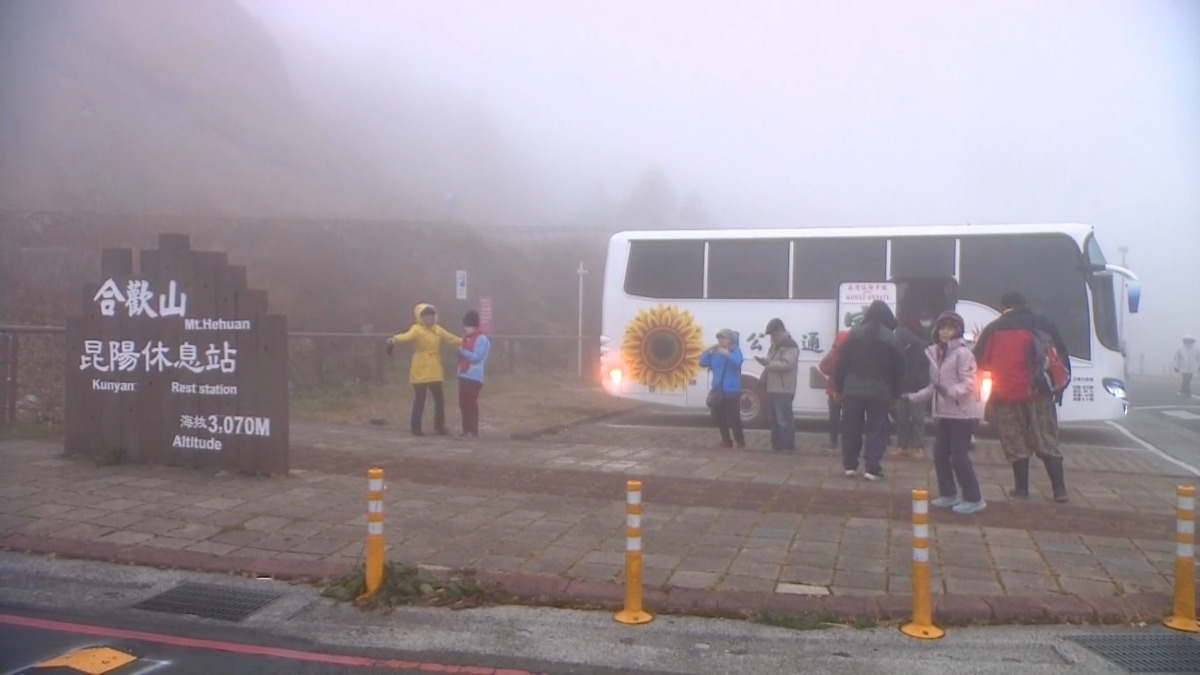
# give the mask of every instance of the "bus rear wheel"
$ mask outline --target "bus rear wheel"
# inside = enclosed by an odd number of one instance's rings
[[[741,379],[742,391],[740,402],[740,416],[744,427],[764,428],[767,426],[767,411],[768,401],[766,393],[762,388],[758,379],[744,375]]]

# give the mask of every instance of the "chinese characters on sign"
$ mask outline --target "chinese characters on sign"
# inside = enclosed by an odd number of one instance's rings
[[[268,313],[266,292],[247,288],[245,268],[228,264],[224,252],[192,251],[186,235],[161,234],[157,250],[141,250],[136,270],[131,249],[104,249],[99,283],[84,287],[81,314],[67,321],[66,416],[65,448],[67,453],[123,461],[229,469],[242,472],[272,474],[288,472],[287,318]]]
[[[798,343],[802,351],[817,353],[822,353],[821,343],[819,333],[815,331],[811,331],[798,336]],[[764,350],[764,344],[770,340],[768,334],[757,332],[750,332],[746,339],[746,346],[749,351],[760,352]]]
[[[873,301],[882,301],[888,305],[894,315],[897,310],[897,290],[895,284],[890,282],[846,282],[839,285],[838,314],[842,328],[853,328],[862,322],[866,310]]]
[[[152,318],[172,316],[186,316],[187,295],[178,292],[176,280],[169,281],[167,293],[156,296],[150,289],[150,284],[147,280],[133,279],[127,281],[123,293],[121,287],[114,279],[110,278],[101,285],[93,300],[99,303],[102,315],[111,317],[116,315],[117,302],[124,305],[130,318],[144,315]],[[157,297],[157,312],[153,301]]]
[[[227,340],[220,346],[210,342],[205,350],[190,342],[185,342],[178,347],[178,360],[171,357],[172,348],[161,341],[149,342],[139,349],[136,342],[129,340],[115,341],[85,340],[79,369],[105,372],[132,371],[137,369],[140,359],[147,373],[156,368],[158,373],[168,369],[184,369],[196,373],[217,370],[224,373],[235,373],[237,350]],[[201,360],[201,352],[205,358]]]

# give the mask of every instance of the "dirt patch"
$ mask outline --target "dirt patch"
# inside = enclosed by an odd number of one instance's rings
[[[545,429],[567,426],[583,420],[633,409],[636,403],[611,397],[598,385],[560,377],[515,375],[490,377],[486,382],[480,399],[481,417],[481,432],[491,435],[530,435]],[[380,387],[361,388],[357,390],[321,391],[293,394],[291,417],[297,421],[353,425],[383,424],[387,426],[407,427],[413,394],[408,384],[390,384]],[[454,432],[459,426],[457,382],[450,381],[445,390],[448,428]],[[427,428],[432,418],[431,402],[427,401],[425,422]]]

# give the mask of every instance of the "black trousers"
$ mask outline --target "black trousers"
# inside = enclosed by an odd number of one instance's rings
[[[413,433],[421,433],[422,420],[426,395],[427,391],[431,393],[434,405],[434,427],[436,432],[440,434],[446,434],[445,417],[444,394],[441,382],[414,384],[414,396],[410,424],[410,428]]]

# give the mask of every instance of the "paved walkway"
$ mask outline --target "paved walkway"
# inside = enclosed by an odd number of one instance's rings
[[[645,579],[650,599],[676,609],[730,613],[826,596],[826,605],[880,617],[907,611],[911,564],[910,489],[933,483],[930,461],[895,460],[886,465],[887,481],[871,483],[843,478],[839,459],[818,434],[801,434],[798,455],[766,452],[766,432],[749,431],[749,450],[734,452],[712,448],[713,430],[639,427],[594,422],[529,440],[413,438],[392,429],[293,425],[291,477],[260,478],[190,469],[134,466],[99,467],[61,456],[61,444],[24,441],[0,442],[0,547],[159,564],[284,574],[343,569],[361,560],[365,527],[365,470],[380,465],[387,474],[386,529],[390,558],[436,566],[473,566],[522,594],[607,602],[620,598],[624,541],[624,481],[632,476],[644,480]],[[1066,448],[1070,505],[1051,503],[1044,473],[1032,468],[1033,500],[1008,501],[1009,470],[993,441],[981,440],[975,458],[988,510],[969,517],[935,509],[933,520],[933,586],[945,614],[957,606],[961,620],[1045,617],[1118,619],[1167,611],[1173,570],[1174,488],[1195,478],[1148,452],[1077,444]]]

